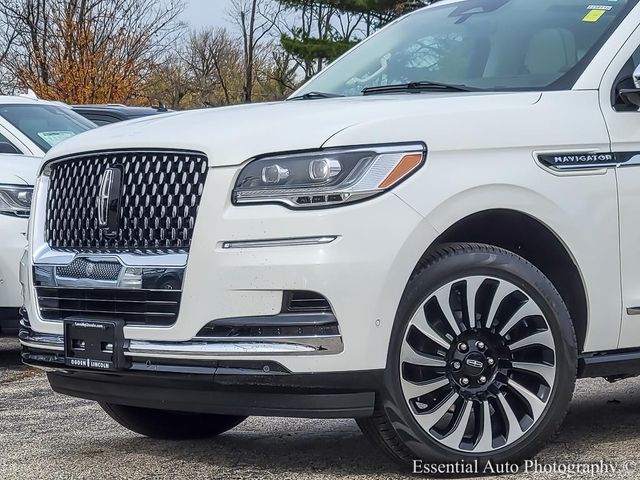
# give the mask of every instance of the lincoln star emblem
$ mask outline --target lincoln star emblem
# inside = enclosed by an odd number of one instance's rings
[[[106,169],[100,180],[97,203],[97,210],[98,226],[102,229],[102,233],[107,237],[112,237],[117,234],[119,226],[119,212],[122,182],[122,168],[118,166],[113,166]]]
[[[480,361],[473,359],[467,359],[466,362],[469,366],[476,368],[481,368],[483,367],[483,363]]]
[[[98,222],[100,227],[107,227],[108,221],[109,203],[111,191],[113,184],[113,179],[114,169],[108,168],[103,175],[101,181],[98,200]]]
[[[92,277],[93,274],[95,270],[95,264],[91,262],[88,262],[85,269],[85,273],[87,277]]]

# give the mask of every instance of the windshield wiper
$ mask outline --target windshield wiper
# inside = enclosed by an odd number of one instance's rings
[[[313,91],[298,96],[289,98],[288,100],[309,100],[320,99],[333,98],[344,97],[344,95],[337,94],[324,92]]]
[[[362,90],[362,95],[367,95],[402,92],[417,93],[424,91],[448,91],[465,92],[478,91],[475,89],[462,85],[458,85],[448,84],[430,81],[420,81],[401,84],[396,84],[380,86],[368,87]]]

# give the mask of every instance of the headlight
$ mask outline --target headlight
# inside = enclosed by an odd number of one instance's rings
[[[405,179],[423,165],[426,155],[426,146],[422,144],[404,144],[402,145],[327,149],[314,152],[258,158],[249,163],[240,173],[233,192],[233,200],[235,204],[280,203],[291,207],[302,208],[334,206],[364,199],[376,195],[392,188]]]
[[[29,217],[33,191],[33,187],[27,187],[8,185],[0,185],[0,214],[26,218]]]

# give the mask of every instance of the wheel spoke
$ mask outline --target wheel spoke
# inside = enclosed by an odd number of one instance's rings
[[[474,274],[453,279],[431,292],[412,316],[400,348],[400,381],[402,393],[412,416],[428,436],[443,447],[467,454],[487,455],[518,442],[542,417],[555,389],[557,365],[554,334],[543,311],[544,303],[538,303],[513,281],[502,278]]]
[[[425,336],[446,349],[450,348],[450,343],[432,328],[427,321],[425,313],[422,307],[418,309],[410,323],[421,332]]]
[[[461,413],[458,417],[457,422],[452,432],[442,439],[441,442],[445,445],[455,449],[459,449],[467,427],[472,409],[472,402],[466,400],[463,405]]]
[[[553,337],[550,330],[545,330],[533,334],[513,343],[509,345],[509,349],[513,351],[526,346],[536,345],[543,345],[551,349],[554,349],[554,344]]]
[[[506,282],[500,281],[493,298],[490,308],[489,313],[486,320],[486,328],[490,328],[493,323],[495,316],[500,305],[505,298],[512,293],[518,290],[518,288]]]
[[[531,300],[529,300],[519,308],[505,325],[505,326],[500,329],[499,335],[503,336],[511,330],[518,322],[527,317],[534,316],[543,316],[543,315],[539,307]]]
[[[456,335],[460,335],[461,331],[456,321],[452,310],[450,304],[449,300],[450,290],[450,285],[448,285],[444,288],[442,288],[436,292],[435,296],[447,321],[450,325]]]
[[[403,379],[402,380],[402,389],[407,399],[414,399],[433,392],[450,384],[449,380],[445,377],[434,381],[421,383],[416,383]]]
[[[493,449],[493,436],[491,420],[490,407],[489,402],[485,400],[482,404],[483,408],[483,419],[481,436],[474,450],[476,452],[487,452]]]
[[[497,398],[500,403],[506,417],[507,426],[507,444],[511,443],[518,439],[523,433],[518,420],[515,414],[502,393],[497,394]]]
[[[511,367],[516,370],[520,370],[534,373],[539,375],[544,379],[548,386],[552,386],[554,382],[555,376],[555,367],[549,365],[536,363],[522,362],[512,362]]]
[[[416,419],[423,429],[428,432],[431,428],[441,420],[448,411],[460,397],[457,393],[452,393],[436,410],[430,413],[423,413],[416,415]]]
[[[517,382],[509,378],[508,385],[520,394],[531,407],[534,421],[538,419],[544,410],[546,404],[539,397]]]
[[[402,354],[401,361],[415,365],[426,367],[446,367],[446,362],[444,359],[435,357],[421,353],[417,351],[407,343],[405,342]]]
[[[482,284],[484,280],[484,277],[472,277],[467,279],[466,280],[466,290],[467,310],[468,314],[469,328],[476,328],[476,309],[475,300],[477,292],[479,288]]]

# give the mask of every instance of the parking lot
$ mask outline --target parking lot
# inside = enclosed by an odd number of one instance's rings
[[[264,418],[251,418],[232,431],[214,440],[191,442],[164,442],[147,439],[131,433],[115,424],[92,402],[65,397],[52,393],[43,374],[20,365],[18,343],[12,339],[1,339],[0,344],[0,478],[212,478],[228,479],[275,478],[281,480],[303,476],[309,479],[338,478],[390,479],[407,477],[366,442],[353,420],[299,420]],[[598,478],[637,478],[640,467],[640,379],[630,379],[611,385],[602,380],[581,381],[562,433],[537,457],[540,464],[550,464],[555,461],[564,464],[607,462],[618,470]],[[521,473],[516,478],[559,478],[553,473]]]

